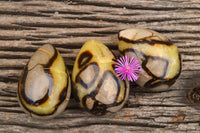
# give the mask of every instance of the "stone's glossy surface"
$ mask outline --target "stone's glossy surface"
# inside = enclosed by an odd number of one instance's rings
[[[71,84],[69,74],[67,69],[65,66],[63,58],[61,56],[57,50],[51,45],[45,44],[47,45],[44,45],[36,51],[30,59],[22,74],[21,79],[19,82],[18,90],[17,94],[20,105],[24,110],[27,113],[33,117],[44,119],[51,118],[55,117],[57,115],[63,111],[66,107],[70,98],[71,90]]]
[[[108,112],[115,112],[121,109],[126,101],[128,96],[129,90],[129,85],[116,76],[116,74],[113,68],[115,62],[113,61],[115,58],[111,51],[103,44],[99,42],[94,40],[90,40],[85,43],[82,47],[76,59],[73,70],[72,74],[73,88],[73,94],[74,96],[80,104],[80,106],[86,108],[90,112],[97,115],[102,115]]]
[[[133,56],[137,59],[138,59],[140,63],[142,66],[142,71],[139,75],[139,79],[136,82],[139,86],[146,89],[146,88],[150,89],[154,91],[160,91],[168,89],[176,80],[180,74],[181,70],[181,61],[179,52],[177,46],[171,42],[168,38],[157,32],[151,30],[145,29],[127,29],[119,32],[118,39],[119,39],[118,46],[119,50],[123,55],[127,55],[131,57]]]

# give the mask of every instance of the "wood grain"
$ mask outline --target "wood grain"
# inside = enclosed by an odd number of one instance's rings
[[[200,105],[193,105],[188,102],[186,96],[191,87],[200,86],[200,0],[154,0],[150,1],[146,0],[137,1],[133,0],[64,0],[44,1],[46,0],[1,0],[0,3],[0,132],[82,132],[138,132],[136,133],[151,132],[165,133],[172,132],[181,132],[200,133]],[[179,49],[182,57],[182,72],[178,80],[168,91],[162,92],[145,92],[131,85],[131,90],[128,103],[122,110],[114,114],[99,117],[90,114],[79,107],[72,97],[69,107],[60,115],[52,120],[39,120],[31,118],[22,111],[17,101],[16,96],[17,85],[22,71],[28,60],[37,48],[47,43],[54,45],[60,52],[64,58],[65,62],[71,73],[76,56],[82,46],[87,40],[94,39],[100,41],[108,46],[114,53],[118,53],[117,48],[117,33],[121,30],[134,27],[141,28],[148,28],[162,33],[175,42]]]

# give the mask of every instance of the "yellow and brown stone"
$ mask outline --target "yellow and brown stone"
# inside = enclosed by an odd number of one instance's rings
[[[127,99],[129,91],[129,84],[123,81],[117,77],[115,72],[113,68],[115,58],[111,51],[103,44],[95,40],[90,40],[85,43],[82,47],[77,57],[74,65],[72,74],[73,88],[73,94],[77,100],[80,104],[80,106],[86,108],[90,112],[97,115],[102,115],[108,112],[115,112],[121,109]]]
[[[51,45],[46,44],[39,48],[30,59],[23,72],[20,81],[19,80],[18,90],[17,94],[20,105],[24,110],[27,113],[33,117],[44,119],[51,118],[55,117],[57,115],[63,111],[66,107],[68,103],[70,97],[71,91],[71,84],[69,74],[67,69],[65,66],[63,58],[61,56],[57,50]]]
[[[134,56],[139,62],[142,67],[141,70],[143,70],[139,74],[139,78],[136,82],[139,86],[146,89],[147,88],[155,91],[159,91],[168,89],[176,80],[180,74],[181,70],[181,61],[179,52],[177,46],[173,43],[166,37],[159,33],[151,30],[145,29],[136,29],[132,28],[134,29],[128,29],[120,31],[118,35],[118,47],[121,54],[130,56],[130,57]]]

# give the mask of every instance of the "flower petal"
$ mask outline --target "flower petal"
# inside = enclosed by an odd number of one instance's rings
[[[137,75],[140,71],[141,73],[141,65],[140,65],[138,60],[134,58],[136,57],[132,56],[130,60],[129,56],[125,55],[127,56],[119,57],[121,58],[117,59],[117,61],[114,66],[116,68],[114,69],[116,72],[118,77],[119,77],[123,80],[127,79],[126,78],[130,81],[135,81],[140,77]]]

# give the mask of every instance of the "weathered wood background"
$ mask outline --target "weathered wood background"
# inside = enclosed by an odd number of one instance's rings
[[[1,0],[0,3],[0,132],[91,132],[142,132],[157,132],[161,133],[168,132],[177,132],[200,133],[200,105],[193,105],[189,103],[186,98],[186,94],[189,89],[200,84],[200,0],[98,0],[57,0],[53,1],[37,0]],[[84,42],[91,39],[95,39],[105,44],[116,53],[117,51],[117,34],[120,30],[133,27],[144,28],[155,30],[165,35],[176,43],[182,55],[182,72],[178,80],[168,91],[156,93],[150,92],[143,92],[138,89],[131,88],[129,100],[125,107],[120,112],[107,116],[102,116],[98,117],[90,114],[84,110],[79,108],[75,101],[72,99],[67,109],[59,116],[51,120],[40,120],[34,119],[25,114],[20,108],[16,98],[16,94],[17,84],[22,71],[28,60],[37,48],[46,43],[53,44],[61,53],[64,58],[66,64],[71,72],[76,56]]]

